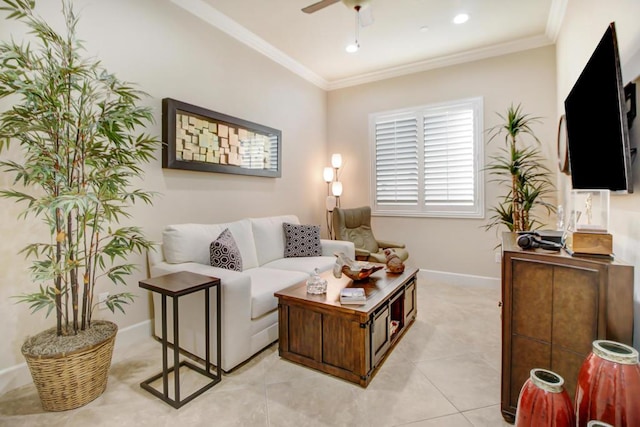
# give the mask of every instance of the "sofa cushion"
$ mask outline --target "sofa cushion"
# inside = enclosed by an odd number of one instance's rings
[[[231,232],[227,228],[219,235],[217,239],[212,242],[210,246],[210,262],[211,266],[227,269],[229,270],[242,271],[242,260],[240,252]]]
[[[274,295],[274,293],[305,280],[309,277],[308,273],[274,269],[261,267],[243,271],[251,277],[251,317],[254,319],[264,315],[276,309],[278,303],[277,299]]]
[[[271,261],[284,257],[285,240],[283,227],[283,223],[299,224],[298,218],[293,215],[280,216],[260,218],[250,218],[251,221],[258,263],[260,266]]]
[[[316,225],[303,225],[287,223],[283,223],[285,238],[284,258],[295,257],[305,257],[320,256],[322,253],[320,242],[320,227]]]
[[[254,268],[258,266],[258,261],[251,222],[247,219],[234,222],[219,224],[180,224],[166,226],[163,232],[163,249],[166,262],[174,264],[188,262],[194,262],[210,266],[210,245],[220,234],[227,227],[234,237],[242,258],[244,269]]]
[[[304,272],[310,275],[314,272],[314,269],[318,268],[320,272],[323,272],[332,269],[336,260],[336,256],[320,256],[318,257],[308,257],[286,258],[277,259],[262,266],[261,267],[285,270]]]

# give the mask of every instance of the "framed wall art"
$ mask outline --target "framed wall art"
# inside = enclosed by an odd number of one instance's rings
[[[281,153],[282,135],[281,131],[265,126],[165,97],[162,101],[162,136],[163,140],[162,161],[163,168],[177,169],[271,177],[281,177]]]

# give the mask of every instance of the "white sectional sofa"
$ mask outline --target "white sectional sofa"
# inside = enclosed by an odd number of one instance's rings
[[[344,241],[321,240],[322,256],[284,258],[285,236],[282,223],[300,224],[298,218],[292,215],[243,219],[235,222],[218,224],[189,224],[169,225],[164,229],[162,243],[148,255],[150,276],[152,277],[179,271],[189,271],[221,279],[222,309],[221,366],[224,371],[230,370],[278,339],[278,322],[277,299],[273,296],[275,292],[307,279],[315,268],[324,271],[332,268],[335,262],[334,252],[343,252],[354,260],[355,252],[353,243]],[[180,348],[204,359],[204,292],[197,292],[179,298]],[[242,258],[242,271],[234,271],[210,266],[209,258],[210,244],[227,228],[231,231]],[[161,335],[161,297],[153,292],[154,324],[157,337]],[[216,361],[215,344],[215,316],[212,312],[211,321],[211,358]],[[171,298],[167,302],[168,336],[171,342],[173,335]],[[216,310],[215,292],[210,292],[211,310]]]

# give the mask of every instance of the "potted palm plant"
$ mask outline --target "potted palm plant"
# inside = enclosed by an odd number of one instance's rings
[[[499,137],[504,137],[505,146],[499,149],[498,154],[490,156],[490,162],[486,168],[493,177],[492,182],[496,182],[507,187],[506,192],[490,210],[493,214],[485,228],[489,229],[503,224],[512,232],[534,230],[544,225],[537,216],[541,208],[548,214],[555,212],[555,207],[544,198],[554,191],[550,170],[544,165],[544,158],[541,153],[538,146],[540,142],[534,133],[531,126],[541,120],[537,117],[523,113],[521,105],[515,107],[511,105],[504,116],[498,113],[503,122],[489,129],[489,142]],[[533,143],[526,143],[522,137],[528,135]]]
[[[128,255],[147,250],[151,245],[136,226],[118,226],[121,219],[128,217],[127,208],[136,201],[151,203],[152,192],[131,188],[132,181],[142,176],[141,164],[151,160],[159,142],[157,138],[144,133],[140,128],[153,120],[151,109],[137,105],[145,94],[107,72],[97,60],[83,58],[84,50],[76,35],[77,18],[68,0],[61,2],[67,31],[59,33],[35,13],[35,0],[2,0],[0,10],[26,26],[33,37],[32,43],[0,42],[0,99],[10,97],[14,105],[0,113],[0,154],[13,142],[21,147],[20,161],[0,159],[0,168],[15,175],[14,187],[0,191],[0,196],[25,204],[22,216],[40,218],[48,227],[49,237],[25,247],[22,252],[33,261],[30,268],[36,291],[16,297],[29,305],[33,312],[55,313],[55,327],[27,339],[22,348],[45,410],[59,411],[81,406],[96,398],[104,391],[117,327],[114,323],[94,319],[96,285],[102,282],[124,285],[126,276],[137,268],[126,260]],[[112,312],[132,301],[133,293],[122,292],[111,295],[105,302]]]

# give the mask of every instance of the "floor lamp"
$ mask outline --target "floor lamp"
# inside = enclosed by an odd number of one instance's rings
[[[327,184],[327,196],[325,205],[326,211],[326,218],[328,234],[330,239],[335,239],[332,221],[332,213],[335,208],[340,206],[340,196],[342,195],[343,189],[342,182],[339,181],[339,171],[342,166],[342,156],[339,154],[333,154],[331,158],[332,167],[325,167],[323,171],[323,176],[324,180]]]

